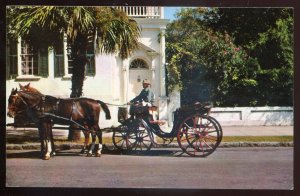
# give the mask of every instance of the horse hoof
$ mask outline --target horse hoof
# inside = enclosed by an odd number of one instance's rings
[[[101,157],[101,154],[100,153],[96,153],[95,156],[96,157]]]
[[[53,152],[49,155],[52,157],[53,157],[57,154],[54,152]]]
[[[43,160],[49,160],[50,158],[50,156],[45,156],[44,155]]]

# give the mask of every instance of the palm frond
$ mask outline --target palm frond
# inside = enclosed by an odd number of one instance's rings
[[[117,53],[123,59],[128,58],[138,46],[138,39],[140,36],[140,30],[136,22],[131,20],[127,15],[122,12],[118,10],[112,9],[108,9],[106,10],[101,10],[101,14],[97,21],[98,21],[97,25],[98,39],[98,44],[101,52],[106,53]]]

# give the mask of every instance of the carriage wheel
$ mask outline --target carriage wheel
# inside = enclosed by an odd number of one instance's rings
[[[220,135],[218,139],[220,140],[218,142],[220,143],[222,139],[223,135],[222,127],[221,126],[219,122],[213,117],[209,116],[210,119],[215,122],[220,132]]]
[[[180,126],[177,136],[178,143],[180,147],[183,151],[191,156],[198,157],[205,157],[214,152],[216,148],[217,148],[221,141],[222,132],[219,127],[211,117],[207,116],[200,115],[196,114],[198,115],[193,115],[188,117],[184,120]]]
[[[115,147],[119,150],[125,150],[127,149],[126,142],[127,137],[127,133],[121,130],[118,130],[113,132],[112,141]]]
[[[128,133],[127,142],[128,140],[128,148],[130,148],[133,152],[138,153],[142,153],[150,150],[153,145],[153,144],[151,140],[151,136],[153,139],[153,135],[151,131],[150,134],[152,135],[150,135],[142,123],[142,122],[139,121],[134,128],[134,129],[129,132]]]

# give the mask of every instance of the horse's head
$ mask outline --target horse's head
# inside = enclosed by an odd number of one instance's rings
[[[42,94],[35,88],[30,86],[30,83],[26,84],[27,85],[22,85],[19,83],[20,90],[23,91],[32,92]]]
[[[18,102],[17,88],[15,89],[13,88],[9,97],[8,102],[8,111],[7,115],[10,117],[14,118],[17,114],[18,112],[17,105],[19,105]]]
[[[41,97],[39,94],[30,92],[16,91],[18,90],[13,88],[9,97],[8,102],[8,111],[7,115],[10,117],[14,118],[15,117],[19,114],[23,113],[28,108],[30,108],[39,103],[41,99]]]

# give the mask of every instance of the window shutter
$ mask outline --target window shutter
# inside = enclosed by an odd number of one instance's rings
[[[40,48],[39,55],[38,64],[39,66],[38,71],[38,75],[43,77],[47,77],[48,75],[48,48],[42,48],[41,50]]]
[[[18,67],[17,51],[17,40],[7,39],[6,48],[6,79],[16,78],[18,72],[17,71]]]
[[[88,54],[86,55],[88,60],[88,61],[85,68],[86,74],[88,76],[95,76],[95,55],[93,54]]]

